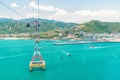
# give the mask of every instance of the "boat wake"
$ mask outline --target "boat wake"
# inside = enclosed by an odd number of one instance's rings
[[[71,53],[63,51],[63,53],[67,55],[67,56],[71,56]]]
[[[118,61],[120,61],[120,58],[118,56],[113,53],[110,54]]]
[[[106,48],[118,47],[118,45],[116,46],[100,46],[96,47],[98,46],[90,47],[91,49],[95,49]]]
[[[26,56],[28,54],[17,54],[19,55],[15,55],[5,56],[0,57],[0,59],[5,59],[17,57]]]
[[[96,49],[103,48],[108,48],[112,46],[101,46],[99,47],[95,47]]]

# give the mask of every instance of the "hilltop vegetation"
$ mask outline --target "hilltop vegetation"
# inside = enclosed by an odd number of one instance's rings
[[[78,32],[79,35],[79,31],[83,31],[89,33],[111,33],[116,32],[114,33],[120,32],[120,22],[103,22],[92,20],[92,21],[81,24],[73,23],[68,23],[62,22],[51,20],[43,19],[39,19],[40,24],[40,28],[39,31],[41,32],[45,32],[45,34],[52,32],[56,34],[57,33],[62,31],[64,34],[65,32],[65,34]],[[31,18],[27,19],[17,20],[5,18],[0,18],[0,34],[20,33],[27,33],[25,32],[33,33],[34,31],[33,23],[36,19],[35,18]],[[29,28],[26,28],[26,23],[29,23],[27,22],[31,23],[31,28],[27,29]]]
[[[82,24],[85,26],[81,29],[86,32],[100,33],[111,33],[116,32],[114,33],[120,32],[120,22],[105,22],[95,21],[93,20],[89,22]]]
[[[33,23],[36,19],[35,18],[31,18],[27,19],[17,20],[5,18],[0,18],[0,33],[2,34],[17,33],[23,33],[30,32],[30,33],[34,32],[34,29],[33,24],[35,23]],[[67,23],[51,20],[43,19],[39,19],[40,24],[40,28],[39,31],[41,32],[45,32],[55,29],[59,29],[70,28],[78,24],[74,23]],[[26,23],[29,23],[27,22],[31,23],[31,28],[28,29],[26,26]]]

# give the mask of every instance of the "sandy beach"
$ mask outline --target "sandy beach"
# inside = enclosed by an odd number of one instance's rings
[[[0,38],[0,40],[17,40],[22,39],[26,39],[27,40],[32,38],[15,38],[11,37],[13,38]]]
[[[120,39],[109,39],[108,42],[120,42]]]

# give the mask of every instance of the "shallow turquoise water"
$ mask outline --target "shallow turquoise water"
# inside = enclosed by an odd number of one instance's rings
[[[46,62],[46,69],[45,71],[36,69],[32,72],[29,71],[29,61],[30,61],[33,54],[34,46],[34,41],[30,40],[0,40],[0,80],[120,80],[120,43],[94,43],[86,44],[66,45],[60,45],[56,46],[52,44],[55,42],[51,42],[41,41],[40,46],[42,55]],[[65,54],[67,53],[71,53],[72,55],[73,56],[69,57]],[[91,46],[95,46],[95,48],[93,49],[88,48]],[[63,60],[61,60],[61,57],[63,57]]]

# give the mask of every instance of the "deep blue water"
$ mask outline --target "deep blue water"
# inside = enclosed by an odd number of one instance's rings
[[[29,69],[29,63],[32,57],[34,49],[34,41],[30,40],[0,40],[0,80],[120,80],[120,43],[92,43],[86,44],[66,45],[53,45],[54,42],[41,41],[40,45],[41,53],[43,57],[46,62],[46,70],[36,69],[34,71],[30,72]],[[69,53],[73,55],[70,57],[65,54]],[[90,48],[90,46],[95,46],[94,50]],[[61,57],[63,57],[62,61],[61,58]]]

